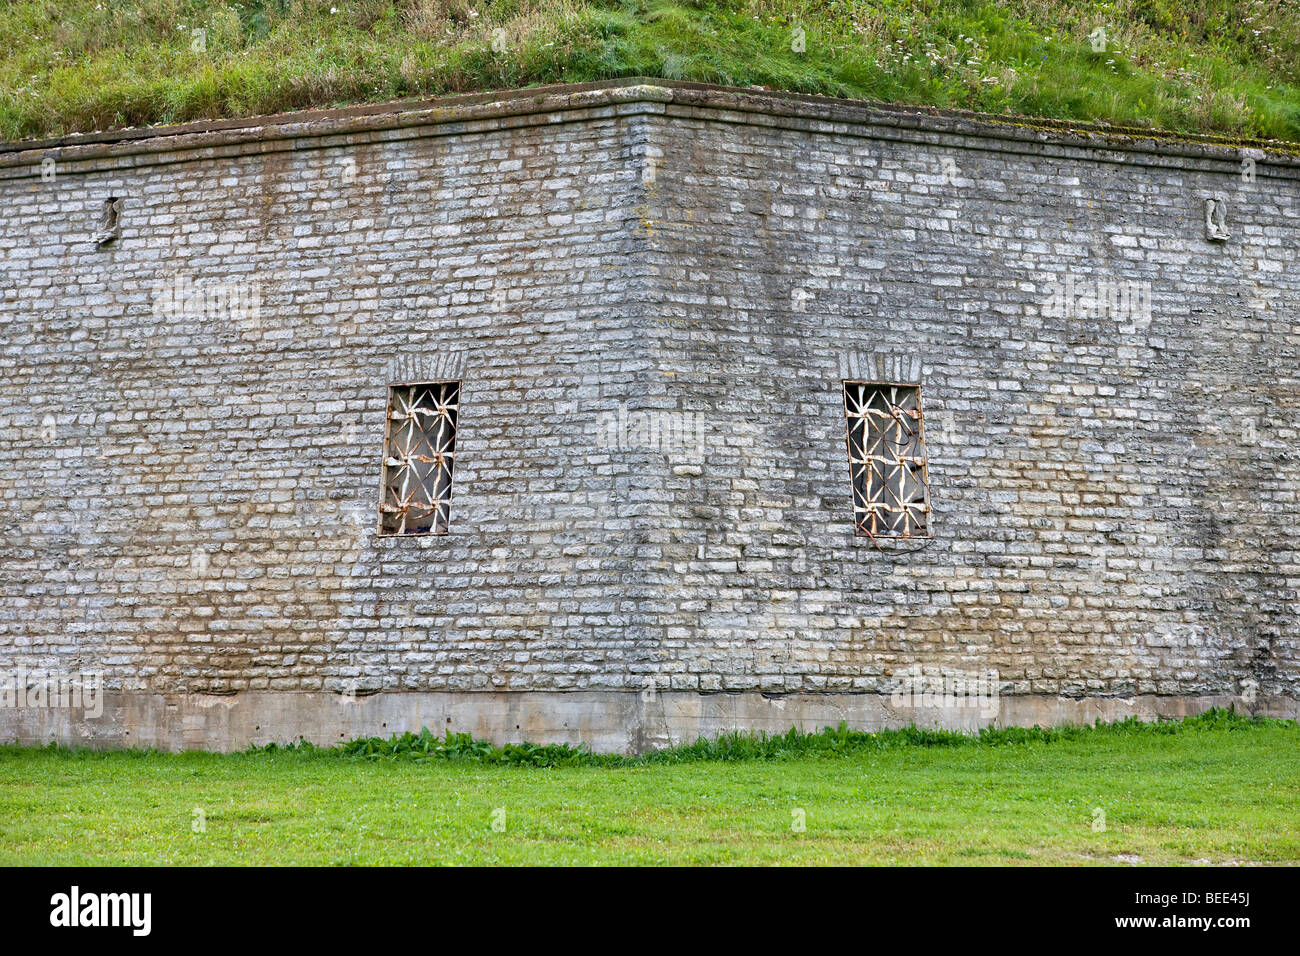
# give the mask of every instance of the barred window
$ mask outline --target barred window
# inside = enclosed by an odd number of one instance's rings
[[[844,381],[844,395],[855,529],[859,536],[905,538],[932,536],[928,487],[928,478],[919,385]]]
[[[380,530],[382,534],[445,534],[449,531],[450,503],[460,385],[459,381],[390,386],[383,466],[383,500],[380,506]]]

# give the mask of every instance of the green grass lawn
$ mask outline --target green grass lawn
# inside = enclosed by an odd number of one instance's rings
[[[799,864],[918,863],[933,864],[1294,863],[1300,859],[1300,731],[1295,724],[1234,719],[1212,719],[1155,730],[1146,726],[1091,729],[1024,743],[1007,737],[926,746],[895,736],[856,735],[842,751],[769,748],[765,758],[703,759],[688,752],[651,761],[612,761],[552,767],[489,765],[470,760],[348,756],[335,751],[265,751],[233,755],[102,752],[0,748],[0,864]],[[806,829],[797,833],[795,811],[801,811]],[[194,832],[201,809],[207,832]]]
[[[5,0],[0,15],[0,140],[115,127],[254,114],[405,97],[642,75],[873,99],[884,101],[1249,137],[1300,140],[1300,5],[1293,0],[133,0]]]

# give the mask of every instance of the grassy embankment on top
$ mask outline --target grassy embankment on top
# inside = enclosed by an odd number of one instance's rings
[[[1300,4],[1289,0],[135,0],[6,0],[0,17],[0,139],[11,140],[120,127],[261,114],[399,98],[641,75],[863,98],[881,101],[1254,138],[1300,139]]]

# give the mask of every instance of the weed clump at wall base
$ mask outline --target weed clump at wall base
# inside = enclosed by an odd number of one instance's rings
[[[1206,730],[1248,730],[1270,726],[1294,726],[1295,722],[1242,715],[1232,709],[1217,708],[1180,720],[1144,722],[1132,717],[1121,721],[1084,726],[985,728],[974,734],[913,727],[875,732],[851,730],[844,724],[817,732],[804,732],[792,727],[787,733],[774,735],[733,732],[711,740],[706,739],[637,756],[594,753],[582,746],[523,743],[500,746],[449,730],[442,738],[425,728],[384,739],[379,737],[359,738],[331,748],[318,748],[308,742],[252,748],[255,753],[299,752],[367,759],[408,759],[418,761],[464,761],[490,765],[549,767],[578,766],[629,766],[704,761],[779,760],[813,756],[831,756],[904,747],[1001,747],[1078,740],[1093,736],[1183,735]]]

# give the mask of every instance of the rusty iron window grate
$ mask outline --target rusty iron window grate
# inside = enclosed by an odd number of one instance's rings
[[[459,381],[390,385],[383,467],[383,498],[380,508],[380,533],[392,535],[411,534],[447,534],[449,529],[451,491],[460,389]]]
[[[855,529],[857,535],[873,538],[930,538],[932,530],[922,412],[919,385],[844,381],[844,395]]]

